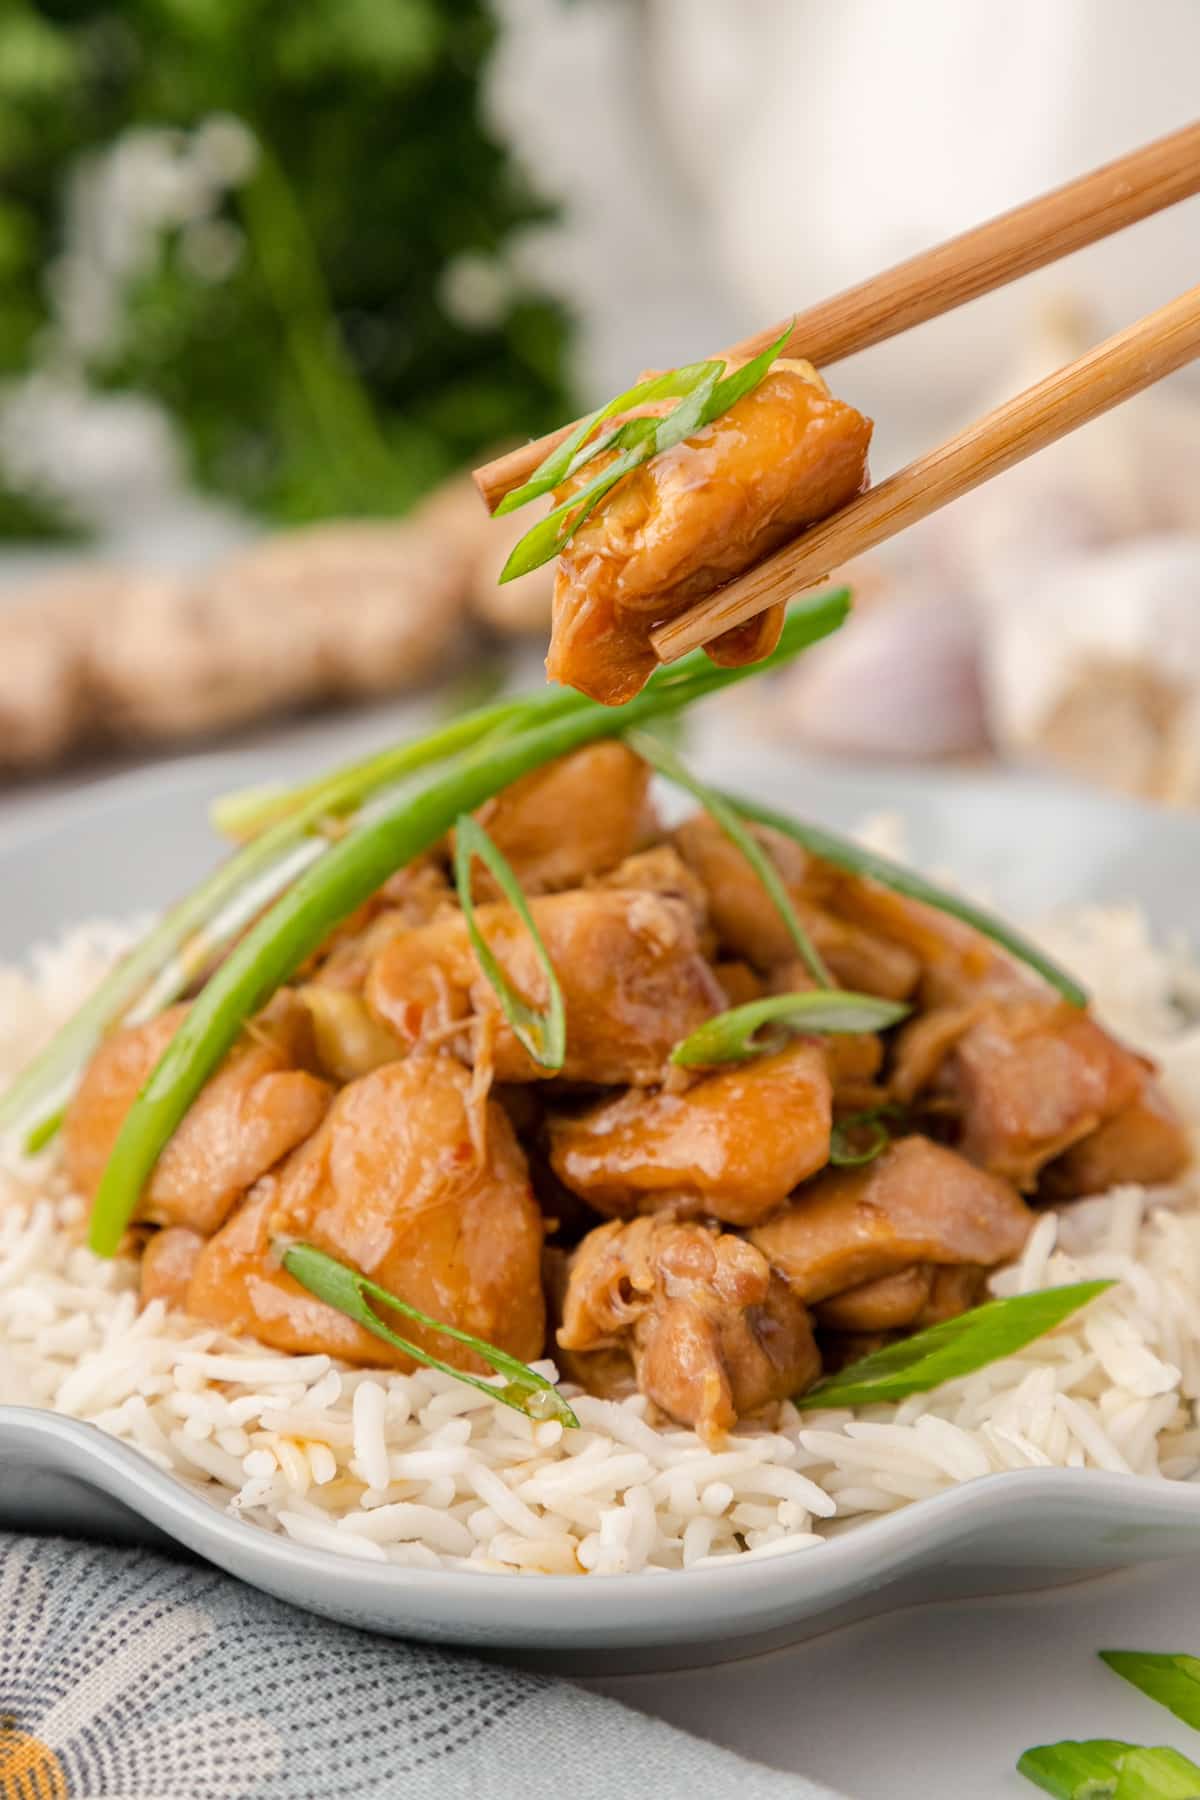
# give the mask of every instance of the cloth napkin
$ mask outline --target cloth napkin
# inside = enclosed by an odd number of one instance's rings
[[[379,1638],[293,1610],[206,1567],[177,1564],[154,1553],[0,1534],[0,1800],[345,1800],[611,1800],[614,1794],[641,1794],[655,1800],[839,1800],[830,1790],[754,1763],[568,1683],[418,1644]]]

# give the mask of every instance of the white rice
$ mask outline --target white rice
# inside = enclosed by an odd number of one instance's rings
[[[408,1375],[338,1368],[323,1354],[289,1358],[152,1305],[138,1312],[136,1265],[95,1259],[82,1245],[83,1205],[66,1191],[51,1156],[25,1163],[10,1154],[0,1178],[0,1400],[47,1407],[101,1426],[221,1509],[299,1542],[377,1563],[527,1573],[658,1572],[818,1549],[832,1534],[984,1474],[1034,1467],[1089,1467],[1175,1480],[1200,1480],[1200,1173],[1170,1191],[1125,1187],[1041,1218],[1020,1261],[992,1279],[999,1296],[1101,1276],[1120,1283],[1086,1312],[1016,1356],[897,1406],[806,1414],[785,1403],[772,1430],[741,1428],[718,1453],[706,1450],[693,1433],[656,1420],[640,1395],[616,1403],[570,1393],[583,1430],[535,1422],[431,1370]],[[1042,936],[1094,991],[1099,1013],[1124,1037],[1160,1060],[1169,1095],[1200,1136],[1200,967],[1175,950],[1156,948],[1135,909],[1097,908],[1060,922]],[[35,954],[28,969],[0,968],[0,1079],[6,1078],[79,1002],[124,943],[120,929],[94,924]]]

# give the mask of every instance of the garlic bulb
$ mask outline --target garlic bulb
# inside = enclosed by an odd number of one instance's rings
[[[1128,791],[1172,801],[1200,800],[1200,532],[1170,534],[1089,552],[1053,564],[1021,586],[991,600],[981,611],[982,665],[989,720],[997,745],[1012,754],[1053,760],[1076,773]]]
[[[855,613],[839,636],[809,652],[782,681],[780,702],[788,730],[809,746],[827,751],[923,758],[965,753],[986,745],[986,721],[977,665],[976,624],[961,594],[933,589],[895,594]]]

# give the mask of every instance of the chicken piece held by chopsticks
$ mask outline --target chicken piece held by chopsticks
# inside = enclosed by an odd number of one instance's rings
[[[620,704],[638,693],[658,663],[649,634],[804,529],[833,512],[865,487],[872,422],[834,396],[809,364],[780,358],[757,387],[688,439],[650,459],[620,480],[562,550],[557,573],[548,675],[607,704]],[[774,649],[782,624],[782,606],[723,635],[707,648],[715,661],[732,666],[760,659]],[[604,465],[601,457],[585,465],[579,480],[591,479]]]

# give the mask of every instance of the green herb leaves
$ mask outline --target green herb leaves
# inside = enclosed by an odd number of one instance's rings
[[[995,1300],[886,1347],[823,1380],[796,1401],[804,1410],[854,1407],[895,1402],[969,1374],[1018,1351],[1059,1324],[1115,1284],[1101,1279]]]
[[[515,546],[499,577],[501,584],[529,572],[557,555],[617,482],[649,459],[676,445],[724,413],[761,382],[792,332],[790,323],[773,345],[741,368],[726,376],[724,362],[715,359],[676,369],[641,382],[586,418],[538,467],[528,482],[508,494],[496,509],[497,514],[507,514],[554,489],[600,455],[612,451],[616,458],[537,523]],[[639,416],[595,437],[604,423],[620,414],[669,397],[679,402],[664,418]]]
[[[787,1033],[853,1034],[884,1030],[906,1016],[909,1009],[904,1005],[868,995],[837,989],[821,989],[761,998],[714,1016],[674,1047],[670,1061],[682,1067],[707,1067],[746,1059],[778,1048]],[[779,1027],[762,1041],[755,1038],[764,1027]]]
[[[1020,1759],[1016,1768],[1031,1782],[1059,1800],[1200,1800],[1200,1767],[1170,1747],[1144,1748],[1109,1740],[1076,1741],[1068,1741],[1029,1749]]]
[[[547,950],[513,870],[481,825],[470,814],[463,814],[455,824],[455,881],[470,940],[481,970],[497,994],[502,1010],[519,1041],[541,1067],[560,1071],[566,1056],[566,1018],[562,990]],[[471,890],[471,862],[477,856],[487,867],[530,934],[538,962],[546,977],[549,994],[548,1008],[543,1014],[530,1007],[513,989],[478,926]]]
[[[283,1251],[283,1268],[314,1296],[411,1357],[417,1363],[438,1370],[537,1420],[555,1420],[572,1429],[580,1425],[575,1413],[550,1381],[502,1350],[420,1311],[364,1276],[309,1244],[293,1244]],[[373,1308],[372,1299],[405,1318],[466,1346],[505,1379],[502,1387],[452,1366],[395,1332]]]

